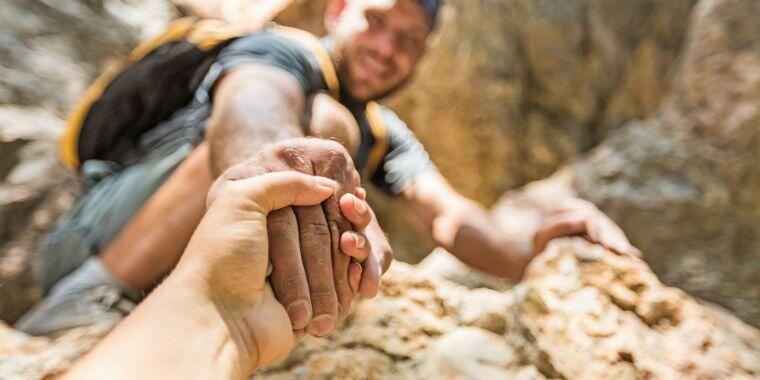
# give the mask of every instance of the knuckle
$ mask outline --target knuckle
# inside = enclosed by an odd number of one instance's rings
[[[296,300],[300,299],[307,300],[306,291],[305,281],[303,281],[301,277],[296,275],[296,271],[292,271],[278,276],[272,276],[272,285],[278,294],[278,295],[288,299]]]
[[[291,219],[287,213],[290,210],[284,209],[271,213],[267,219],[267,227],[270,233],[278,234],[291,231],[295,225],[295,221]]]
[[[315,309],[319,310],[330,309],[330,312],[337,312],[337,295],[333,289],[319,289],[311,291],[310,295],[312,303]],[[320,313],[315,312],[315,315]]]
[[[300,234],[305,237],[325,238],[329,240],[331,233],[326,223],[304,223],[299,225]]]
[[[309,166],[307,158],[305,151],[303,147],[290,145],[286,145],[281,147],[280,147],[276,153],[276,157],[283,162],[288,166],[295,169],[302,170]]]

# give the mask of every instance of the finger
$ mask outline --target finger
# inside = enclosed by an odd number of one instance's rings
[[[335,191],[337,184],[332,180],[327,178],[307,175],[293,171],[285,171],[265,174],[251,178],[228,182],[224,186],[236,189],[253,202],[255,206],[265,213],[291,205],[317,205],[332,195]]]
[[[361,187],[358,187],[355,192],[354,194],[362,200],[366,200],[367,193],[365,189]]]
[[[348,271],[351,258],[342,251],[339,246],[340,236],[340,230],[337,223],[333,222],[328,222],[330,226],[333,244],[332,255],[333,279],[335,285],[335,289],[338,297],[338,317],[340,322],[345,318],[353,300],[353,293],[350,287],[348,276]]]
[[[362,276],[359,288],[359,294],[364,298],[372,298],[376,296],[379,289],[381,274],[380,264],[377,257],[372,253],[362,265]]]
[[[354,296],[358,295],[361,278],[362,273],[362,269],[361,265],[355,262],[351,262],[349,265],[349,272],[348,276],[350,285]]]
[[[322,204],[333,238],[333,249],[332,253],[333,261],[333,274],[339,305],[339,319],[342,320],[345,316],[353,299],[352,293],[348,279],[348,266],[351,258],[340,251],[340,237],[341,233],[352,230],[352,224],[341,214],[339,200],[342,195],[348,193],[354,193],[359,186],[360,180],[358,173],[354,167],[352,159],[341,145],[334,142],[322,141],[314,142],[323,148],[318,155],[312,155],[311,160],[315,174],[326,177],[335,179],[340,186],[334,195],[325,200]]]
[[[332,244],[329,228],[321,205],[296,207],[294,208],[297,221],[300,239],[301,257],[308,282],[314,318],[318,323],[309,325],[308,332],[316,336],[324,336],[330,333],[333,329],[338,316],[338,303],[337,294],[335,290],[331,250]]]
[[[371,252],[371,248],[365,236],[359,233],[353,232],[344,232],[340,238],[340,248],[342,252],[349,256],[354,258],[359,263],[364,262]]]
[[[549,241],[555,238],[566,236],[571,236],[586,233],[586,222],[584,217],[577,213],[567,213],[550,217],[536,232],[533,239],[533,251],[534,255],[541,253],[546,247]]]
[[[363,200],[352,194],[344,194],[339,201],[340,209],[345,217],[351,222],[355,230],[359,231],[364,230],[371,221],[372,217],[368,204]]]
[[[270,281],[276,298],[285,308],[290,318],[293,329],[302,329],[310,323],[312,315],[309,288],[305,271],[301,258],[301,251],[299,245],[298,227],[296,218],[291,207],[287,207],[271,212],[267,218],[267,231],[269,243],[269,255],[272,266],[272,272],[270,276]]]
[[[630,243],[621,228],[614,223],[609,217],[598,211],[587,214],[587,229],[591,241],[599,244],[619,254],[631,254],[635,248]]]
[[[207,196],[206,205],[207,209],[213,203],[222,187],[232,181],[255,177],[266,173],[271,172],[265,163],[254,159],[250,159],[234,165],[229,168],[215,180]]]

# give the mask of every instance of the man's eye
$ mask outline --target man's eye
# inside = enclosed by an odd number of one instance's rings
[[[399,43],[400,47],[406,51],[413,52],[417,50],[420,44],[418,43],[417,39],[407,35],[403,35],[399,37]]]
[[[367,19],[370,29],[374,29],[378,28],[382,26],[383,22],[382,18],[375,14],[371,13],[367,15]]]

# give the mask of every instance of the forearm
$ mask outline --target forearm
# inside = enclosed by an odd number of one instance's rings
[[[256,154],[263,146],[287,139],[304,136],[304,130],[300,119],[304,109],[304,95],[297,83],[284,72],[270,69],[263,72],[255,68],[241,68],[236,72],[232,72],[222,80],[217,90],[211,117],[208,124],[208,138],[210,145],[210,157],[213,174],[217,175],[233,165],[242,162]]]
[[[241,344],[236,342],[229,329],[230,321],[225,320],[222,310],[200,294],[199,289],[180,279],[171,277],[159,287],[123,322],[67,374],[66,378],[87,379],[184,378],[198,378],[243,379],[250,373],[252,362],[248,352],[241,352]]]
[[[427,227],[436,243],[446,249],[467,264],[482,271],[515,281],[519,281],[529,260],[529,252],[506,238],[482,206],[458,194],[438,172],[427,172],[419,175],[403,192],[403,197],[408,207]]]
[[[494,275],[506,278],[516,282],[520,280],[529,260],[529,253],[504,237],[485,210],[473,202],[462,202],[435,217],[432,223],[432,235],[437,244],[448,250],[463,262],[475,268]]]

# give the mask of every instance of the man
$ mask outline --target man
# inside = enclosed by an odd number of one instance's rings
[[[49,334],[99,318],[119,318],[129,310],[125,298],[135,298],[138,290],[147,291],[174,266],[204,212],[204,194],[214,181],[251,177],[269,172],[290,170],[332,178],[341,185],[337,194],[320,206],[288,207],[268,215],[272,287],[278,300],[285,306],[294,329],[318,336],[328,335],[345,316],[356,294],[371,298],[377,291],[381,274],[391,262],[390,247],[375,220],[362,230],[353,226],[338,212],[338,197],[349,193],[361,199],[360,175],[409,205],[409,209],[424,222],[437,243],[474,268],[518,281],[531,257],[554,237],[585,233],[590,238],[620,252],[636,252],[616,225],[588,203],[576,202],[538,231],[533,252],[522,252],[501,236],[482,207],[456,193],[435,168],[424,149],[402,121],[389,110],[367,102],[387,95],[406,83],[426,49],[426,39],[435,26],[439,0],[331,0],[324,18],[329,35],[321,41],[327,52],[323,54],[276,28],[242,37],[225,48],[207,74],[192,103],[144,137],[151,154],[139,163],[101,180],[53,232],[41,251],[41,276],[49,292],[46,300],[16,325],[32,334]],[[62,268],[87,260],[70,274]],[[382,119],[385,129],[378,132],[372,120]],[[70,257],[85,252],[85,258],[71,261]],[[323,94],[331,90],[339,103]],[[334,64],[334,73],[325,67]]]

